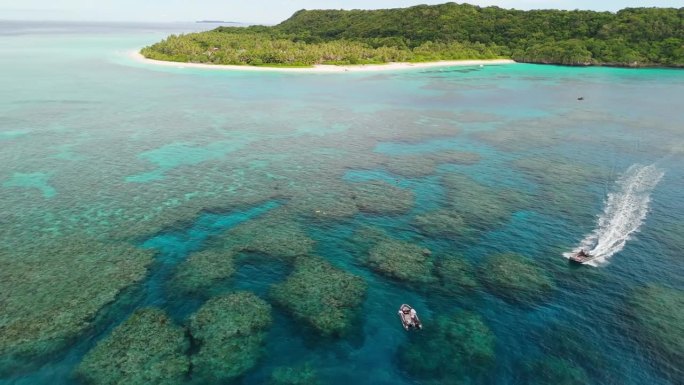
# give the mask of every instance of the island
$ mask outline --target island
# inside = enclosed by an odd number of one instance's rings
[[[195,22],[197,23],[201,23],[218,24],[239,24],[241,23],[231,21],[215,20],[199,20]]]
[[[684,8],[626,8],[615,13],[578,10],[538,10],[526,11],[451,3],[436,5],[421,5],[405,8],[370,10],[300,10],[276,26],[220,27],[210,31],[169,36],[162,41],[142,49],[139,53],[146,58],[160,61],[202,64],[281,67],[311,67],[317,65],[374,65],[399,62],[412,63],[464,60],[510,59],[520,62],[580,66],[599,65],[633,67],[684,67]]]

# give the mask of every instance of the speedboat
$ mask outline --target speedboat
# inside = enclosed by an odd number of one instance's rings
[[[584,251],[584,249],[581,249],[580,251],[572,255],[569,259],[570,261],[575,263],[584,264],[598,257],[593,255],[592,255]]]
[[[402,325],[406,331],[412,328],[422,329],[422,324],[420,320],[417,315],[416,311],[410,306],[406,304],[402,304],[399,309],[398,314],[402,323]]]

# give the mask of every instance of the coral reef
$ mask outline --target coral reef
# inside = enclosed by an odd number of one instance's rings
[[[345,184],[326,180],[327,183],[323,186],[316,186],[316,188],[310,188],[303,191],[298,191],[292,196],[287,204],[287,207],[298,213],[310,218],[336,220],[352,217],[358,213],[357,205],[352,196],[353,195],[349,187]]]
[[[608,172],[597,167],[580,164],[575,160],[559,158],[523,158],[513,162],[514,167],[524,172],[526,177],[539,185],[537,193],[539,202],[544,203],[535,209],[543,211],[552,211],[556,217],[559,213],[565,213],[567,217],[579,221],[593,220],[593,206],[587,203],[597,200],[585,186],[599,180],[605,180]]]
[[[415,199],[414,194],[411,190],[401,188],[382,181],[371,181],[367,182],[361,182],[352,184],[354,190],[352,197],[355,201],[359,210],[365,212],[377,214],[394,215],[403,214],[411,210],[414,204]]]
[[[294,367],[277,367],[272,373],[268,385],[320,385],[316,372],[309,364],[306,364]]]
[[[364,254],[368,252],[371,247],[382,241],[391,239],[386,231],[378,227],[370,226],[365,225],[360,227],[355,230],[351,238],[351,242],[358,251],[359,253]]]
[[[365,295],[367,285],[363,279],[338,269],[318,257],[301,257],[296,260],[294,272],[284,282],[274,286],[271,291],[271,295],[276,302],[284,307],[298,319],[302,320],[324,335],[339,335],[345,332],[350,326]]]
[[[430,251],[420,246],[404,241],[390,238],[380,242],[371,248],[364,262],[375,271],[391,278],[403,281],[418,283],[429,283],[435,281],[432,275],[433,263]]]
[[[433,159],[424,155],[406,155],[404,156],[396,156],[386,159],[383,163],[384,167],[389,171],[394,174],[409,178],[418,178],[432,175],[435,171],[438,163]]]
[[[542,349],[544,355],[540,362],[548,358],[559,360],[566,366],[570,367],[569,371],[582,373],[591,376],[597,383],[604,383],[608,381],[606,368],[611,364],[604,354],[603,346],[598,342],[596,338],[571,324],[571,326],[560,324],[554,324],[543,332],[539,339],[539,345]],[[609,380],[619,382],[620,378],[613,373]]]
[[[190,319],[190,333],[200,348],[192,357],[192,378],[199,383],[208,383],[225,382],[237,378],[256,365],[261,354],[265,336],[265,330],[272,324],[271,309],[270,305],[249,292],[241,292],[213,298],[203,305]]]
[[[169,283],[171,290],[180,295],[191,294],[196,294],[204,292],[217,282],[231,277],[235,271],[234,262],[235,256],[235,252],[231,251],[224,251],[213,249],[208,249],[192,254],[177,267]]]
[[[152,260],[152,252],[138,249],[126,244],[108,243],[92,239],[80,238],[47,239],[43,238],[20,249],[8,250],[0,248],[0,306],[3,310],[0,314],[0,373],[14,371],[41,363],[43,359],[70,345],[74,339],[91,327],[101,309],[114,301],[121,291],[143,279]]]
[[[481,156],[476,153],[459,151],[451,150],[445,150],[428,154],[428,157],[434,160],[439,164],[451,164],[468,165],[472,165],[477,163],[481,160]]]
[[[478,285],[474,268],[465,260],[461,257],[455,256],[445,256],[435,264],[435,273],[439,280],[440,288],[445,291],[451,293],[462,293],[472,291],[476,289]]]
[[[552,280],[530,260],[518,254],[509,253],[489,256],[479,269],[479,277],[488,290],[505,300],[516,303],[531,305],[548,297],[555,286]]]
[[[468,229],[461,215],[448,209],[441,209],[428,212],[415,216],[414,223],[424,235],[431,237],[455,236],[469,233]]]
[[[448,210],[461,216],[464,220],[466,225],[485,229],[502,224],[509,218],[512,213],[522,207],[524,200],[520,192],[511,189],[501,190],[494,190],[475,181],[466,175],[458,174],[448,174],[443,177],[443,184],[446,188],[449,205]]]
[[[137,310],[123,323],[113,330],[111,334],[96,345],[84,358],[76,370],[76,376],[86,384],[101,385],[136,385],[159,384],[171,385],[183,383],[190,367],[190,362],[186,354],[189,344],[183,329],[175,325],[162,310],[151,308]]]
[[[525,120],[516,122],[512,125],[506,126],[493,131],[481,131],[474,134],[475,138],[496,147],[501,150],[510,152],[523,151],[530,148],[543,148],[556,146],[569,138],[560,136],[557,127],[553,127],[548,120],[540,119],[536,120]]]
[[[416,378],[421,379],[421,383],[440,384],[461,384],[480,379],[492,368],[495,360],[495,337],[479,315],[471,312],[461,311],[451,316],[441,316],[426,329],[421,332],[420,338],[416,338],[399,348],[399,356],[401,367]]]
[[[221,250],[229,250],[263,254],[277,258],[291,259],[297,256],[309,254],[312,250],[315,242],[307,235],[304,229],[297,221],[290,211],[285,208],[279,208],[258,218],[243,223],[209,240],[209,247]]]
[[[590,383],[587,374],[583,369],[564,359],[551,356],[541,359],[526,365],[525,370],[526,384],[533,385],[544,385],[548,384],[561,385],[584,385]]]
[[[684,379],[684,373],[681,369],[681,364],[684,360],[684,291],[677,289],[654,285],[648,285],[634,290],[628,301],[627,312],[630,316],[633,323],[634,334],[640,343],[657,355],[656,365],[666,376],[671,377],[674,383],[682,383]]]
[[[418,155],[403,155],[388,157],[382,161],[383,166],[389,171],[397,175],[412,178],[419,178],[435,174],[437,166],[441,164],[452,164],[471,165],[479,162],[480,156],[475,153],[448,150],[435,152],[416,154]]]

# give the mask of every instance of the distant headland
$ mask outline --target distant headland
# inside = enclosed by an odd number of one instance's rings
[[[216,20],[199,20],[195,22],[198,23],[202,23],[221,24],[240,24],[242,23],[230,21]]]
[[[579,66],[598,65],[633,67],[684,67],[684,8],[626,8],[615,13],[577,10],[542,10],[524,11],[494,7],[482,7],[465,4],[448,3],[439,5],[422,5],[406,8],[371,10],[300,10],[279,25],[242,27],[222,26],[211,31],[170,36],[162,41],[142,49],[141,54],[150,59],[189,63],[283,67],[310,67],[316,65],[337,65],[378,64],[393,62],[425,62],[459,60],[511,59],[520,62]]]

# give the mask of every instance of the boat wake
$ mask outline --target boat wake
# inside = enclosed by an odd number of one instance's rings
[[[586,264],[594,266],[605,264],[610,257],[623,249],[631,234],[639,230],[649,210],[650,197],[651,193],[665,173],[653,164],[647,166],[636,164],[631,166],[617,181],[615,190],[608,194],[603,213],[599,216],[596,229],[585,237],[573,251],[562,255],[568,258],[582,249],[589,254],[597,257]]]

